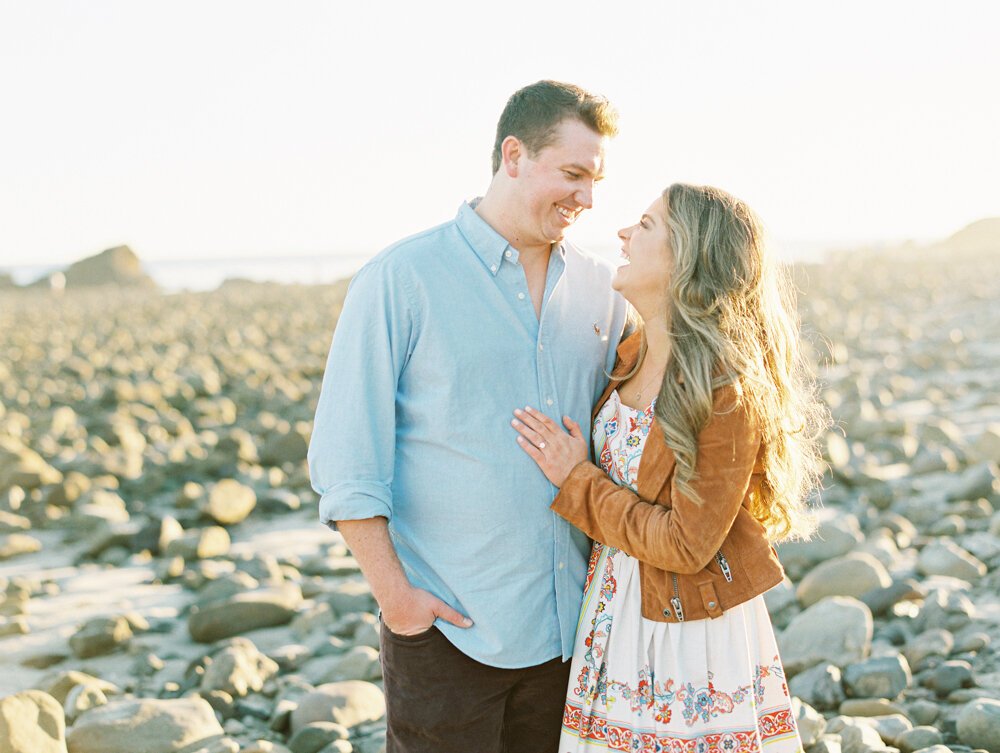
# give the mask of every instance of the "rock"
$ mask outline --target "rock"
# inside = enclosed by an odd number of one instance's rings
[[[244,696],[251,692],[260,692],[266,681],[277,673],[278,665],[268,657],[260,653],[252,642],[246,639],[236,638],[231,645],[214,655],[202,678],[200,688],[205,691],[221,690],[233,696]]]
[[[871,750],[877,750],[884,747],[884,742],[874,727],[863,724],[846,726],[840,733],[843,753],[867,753]]]
[[[192,750],[197,749],[196,743],[206,746],[224,734],[210,705],[203,698],[192,697],[165,700],[155,699],[120,700],[84,713],[73,726],[67,737],[71,753],[175,753],[190,746]]]
[[[295,428],[285,433],[278,433],[268,437],[261,450],[261,462],[267,465],[275,465],[279,466],[285,463],[300,463],[305,461],[308,448],[308,436]]]
[[[820,711],[838,709],[845,698],[840,668],[829,664],[818,664],[790,678],[788,685],[789,691],[792,695]]]
[[[883,742],[887,743],[891,745],[895,745],[899,737],[906,732],[911,730],[913,726],[909,719],[903,713],[894,713],[886,715],[870,717],[870,720]]]
[[[882,698],[895,699],[911,685],[912,678],[909,666],[905,658],[898,654],[894,656],[875,657],[862,662],[849,665],[843,670],[843,679],[848,695],[858,698]]]
[[[898,603],[905,600],[910,600],[925,597],[925,591],[919,583],[911,578],[901,579],[886,587],[873,589],[859,597],[861,601],[867,605],[875,616],[881,616],[886,614]]]
[[[261,493],[258,497],[258,503],[257,508],[262,512],[266,514],[280,514],[294,511],[300,509],[302,504],[301,499],[298,494],[286,489],[271,489]]]
[[[980,462],[993,463],[1000,463],[1000,424],[991,424],[985,429],[973,443],[971,448],[971,452],[974,458]]]
[[[928,576],[939,575],[951,576],[967,581],[974,582],[987,573],[987,569],[985,565],[966,551],[948,539],[940,539],[934,541],[923,548],[918,557],[918,567],[921,573]]]
[[[848,597],[827,597],[793,618],[786,629],[780,634],[778,643],[786,671],[793,674],[820,662],[828,662],[837,666],[843,666],[866,659],[870,651],[873,632],[873,620],[871,612],[861,601]]]
[[[849,596],[857,598],[875,589],[883,589],[892,585],[892,579],[884,565],[872,555],[858,552],[853,552],[842,557],[835,558],[822,563],[811,570],[801,581],[796,591],[797,598],[804,607],[808,607],[829,596]]]
[[[900,750],[901,753],[913,753],[919,750],[943,743],[943,737],[942,733],[933,727],[927,726],[918,726],[903,733],[897,737],[895,744]]]
[[[781,561],[790,571],[801,572],[810,568],[823,561],[848,554],[865,540],[856,517],[830,508],[825,508],[816,515],[820,518],[815,537],[808,541],[792,541],[780,543],[777,547],[778,554]]]
[[[338,740],[346,740],[348,736],[348,729],[342,725],[331,722],[313,722],[301,728],[293,735],[288,744],[292,753],[316,753],[331,743]]]
[[[27,534],[15,533],[0,536],[0,561],[6,560],[20,555],[34,553],[42,550],[42,543],[36,538]]]
[[[301,672],[305,679],[314,685],[345,680],[376,680],[382,677],[378,650],[369,646],[360,645],[352,648],[344,655],[318,658],[306,664]]]
[[[87,621],[69,640],[70,648],[78,658],[89,658],[110,653],[124,646],[132,637],[133,633],[128,621],[123,617],[97,618]]]
[[[330,606],[336,614],[341,615],[353,612],[369,612],[375,610],[376,604],[369,585],[363,580],[346,580],[339,583],[322,597]]]
[[[31,521],[27,517],[0,509],[0,533],[11,533],[27,531],[31,529]]]
[[[0,699],[0,753],[66,753],[65,728],[64,714],[59,702],[47,694],[37,690],[29,690]]]
[[[0,492],[16,485],[27,491],[46,485],[59,483],[63,479],[63,475],[44,460],[38,453],[22,444],[18,439],[8,436],[0,436]]]
[[[219,526],[211,526],[206,528],[187,531],[179,538],[169,542],[164,553],[166,557],[181,557],[185,560],[197,560],[223,556],[228,553],[231,542],[230,537],[226,529]]]
[[[995,463],[979,463],[968,468],[964,472],[950,480],[945,492],[947,501],[968,500],[974,500],[982,497],[991,498],[996,496],[1000,490],[1000,482],[998,478],[1000,474]]]
[[[104,286],[111,285],[125,287],[155,288],[155,282],[143,271],[141,261],[126,244],[108,249],[97,254],[78,261],[69,266],[62,274],[66,288]],[[32,285],[49,285],[48,276]]]
[[[797,696],[793,696],[791,704],[799,734],[804,747],[808,748],[818,741],[826,726],[826,722],[823,716],[808,704],[800,700]]]
[[[884,698],[856,698],[854,699],[847,699],[842,702],[838,710],[842,716],[868,719],[894,715],[904,716],[905,712],[903,708]]]
[[[942,629],[932,629],[923,632],[917,636],[904,647],[903,652],[906,657],[911,668],[915,670],[921,669],[925,660],[929,657],[939,657],[948,658],[954,645],[954,638],[949,631]]]
[[[974,686],[972,667],[968,661],[950,660],[943,662],[934,668],[925,683],[927,687],[934,689],[940,698],[948,697],[952,692],[961,688]]]
[[[256,495],[253,489],[233,479],[223,479],[213,486],[209,494],[203,510],[204,514],[211,518],[220,525],[233,525],[246,519],[256,504]]]
[[[92,685],[77,685],[69,692],[64,707],[64,711],[67,719],[71,724],[81,713],[108,703],[107,697],[100,688]]]
[[[192,612],[188,621],[190,635],[196,641],[206,643],[230,637],[257,628],[289,624],[302,600],[300,588],[293,584],[285,584],[280,587],[259,589],[237,594],[227,601],[210,604]]]
[[[918,725],[932,725],[940,717],[940,709],[938,705],[930,700],[918,699],[907,703],[907,716]]]
[[[321,685],[301,699],[298,706],[291,714],[291,729],[294,734],[312,722],[331,721],[350,729],[360,724],[379,720],[385,715],[385,700],[382,691],[371,683],[359,681],[348,681]]]
[[[43,689],[60,703],[64,705],[72,689],[81,685],[98,689],[107,695],[117,694],[121,692],[116,685],[85,673],[77,671],[67,671],[50,678],[40,684]]]
[[[986,699],[982,699],[968,703],[958,716],[956,729],[959,740],[964,744],[974,748],[981,748],[992,753],[1000,753],[1000,701]]]

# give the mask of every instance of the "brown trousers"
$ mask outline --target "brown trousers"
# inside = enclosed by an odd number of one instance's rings
[[[461,652],[435,627],[417,636],[402,636],[392,633],[382,624],[380,646],[387,709],[387,753],[557,753],[570,664],[557,658],[540,665],[519,669],[500,669],[477,662]]]

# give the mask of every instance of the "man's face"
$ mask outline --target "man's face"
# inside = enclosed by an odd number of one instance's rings
[[[558,126],[552,143],[533,156],[524,151],[520,153],[516,185],[521,207],[518,222],[522,242],[531,245],[561,242],[566,230],[585,209],[592,208],[594,184],[603,178],[606,139],[575,118],[563,120]]]

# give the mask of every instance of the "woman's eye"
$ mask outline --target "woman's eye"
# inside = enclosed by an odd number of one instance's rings
[[[566,176],[572,180],[576,180],[579,179],[580,175],[576,173],[569,172],[565,172]]]

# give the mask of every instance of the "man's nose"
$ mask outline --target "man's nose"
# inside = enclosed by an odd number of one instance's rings
[[[592,181],[588,181],[585,186],[578,191],[575,196],[576,201],[585,209],[590,209],[593,205],[593,189],[594,185]]]

